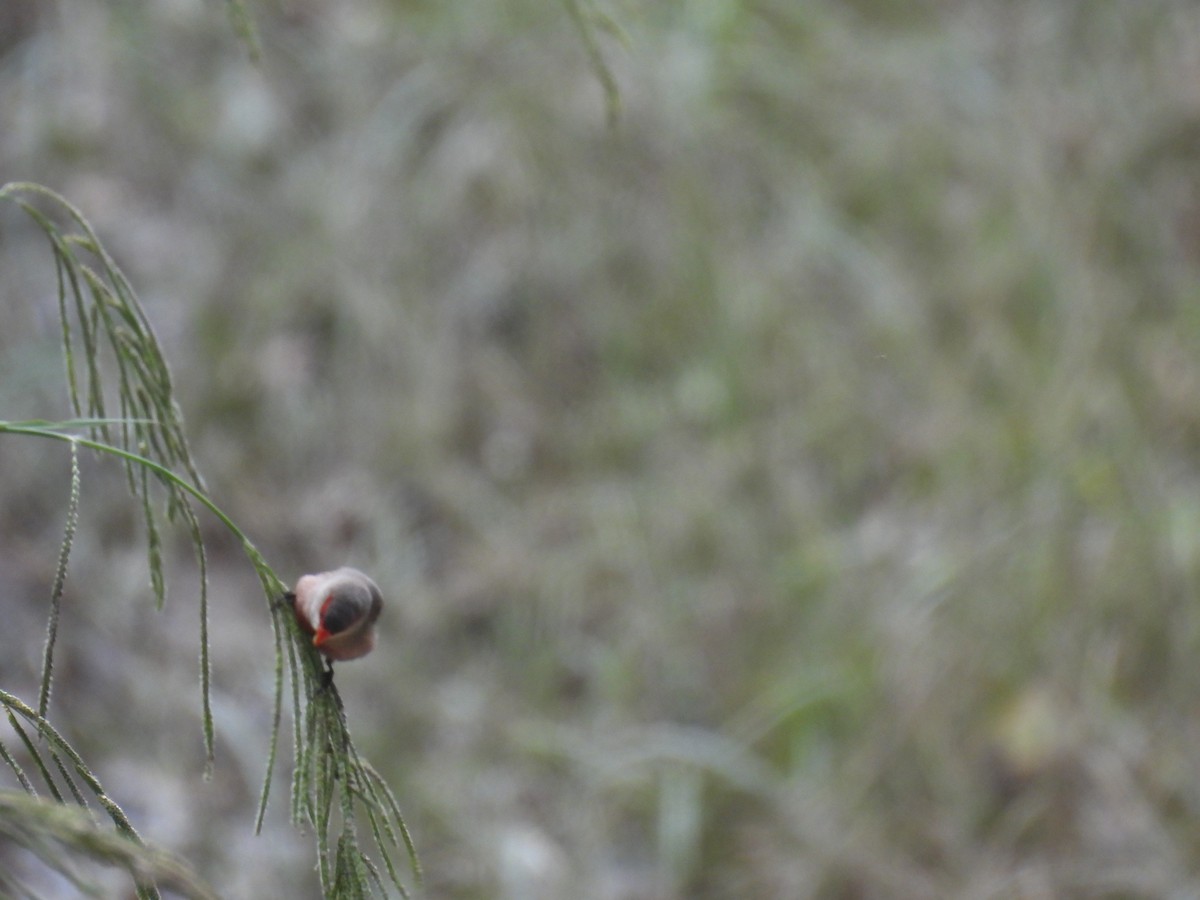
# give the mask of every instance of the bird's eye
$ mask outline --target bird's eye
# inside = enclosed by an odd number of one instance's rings
[[[356,617],[356,608],[353,603],[341,598],[330,596],[325,603],[322,623],[326,631],[330,634],[336,634],[346,629],[352,625]]]

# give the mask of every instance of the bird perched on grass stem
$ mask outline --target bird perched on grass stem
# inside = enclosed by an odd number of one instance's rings
[[[375,645],[375,625],[382,608],[382,594],[376,583],[362,572],[347,566],[332,571],[302,576],[297,582],[294,591],[285,595],[285,601],[290,603],[303,632],[312,635],[314,647],[330,661],[341,661],[359,658],[370,652]]]

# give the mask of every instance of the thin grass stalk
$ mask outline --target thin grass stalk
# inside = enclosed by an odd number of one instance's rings
[[[269,774],[273,772],[277,755],[282,718],[282,710],[285,649],[284,651],[283,629],[280,624],[278,610],[273,610],[270,618],[275,648],[274,691],[271,731],[269,743],[267,765],[267,775],[264,779],[255,820],[255,835],[260,834],[270,793],[272,779]],[[292,650],[292,642],[288,640],[288,651]],[[268,587],[264,582],[264,591]]]
[[[226,6],[232,27],[246,48],[250,59],[253,63],[258,63],[261,57],[261,45],[255,24],[243,0],[226,0]]]
[[[47,789],[55,800],[61,803],[64,799],[39,751],[24,729],[20,724],[10,708],[8,715],[10,726],[17,734],[40,773]]]
[[[12,755],[3,741],[0,741],[0,758],[13,772],[19,783],[26,793],[36,796],[37,792],[34,786],[18,762]]]
[[[408,856],[410,866],[419,887],[423,881],[423,872],[411,834],[408,829],[394,794],[383,778],[367,761],[360,758],[355,750],[351,747],[359,773],[359,779],[369,799],[367,807],[373,818],[376,807],[383,811],[382,822],[386,830],[391,845],[397,847],[403,846]],[[392,866],[390,854],[377,835],[376,839],[381,853],[387,862],[393,881],[401,892],[408,896],[402,883]],[[397,830],[400,837],[396,837]]]
[[[206,759],[204,776],[206,780],[212,778],[215,761],[215,729],[211,701],[211,669],[209,631],[209,611],[207,557],[198,520],[190,505],[183,503],[181,510],[187,524],[200,572],[199,623],[200,632],[199,649],[199,670],[201,686],[202,714],[202,726]]]
[[[89,816],[92,812],[90,805],[85,798],[76,781],[71,775],[58,752],[51,746],[49,752],[61,779],[68,787],[77,805],[88,811]]]
[[[164,608],[166,599],[166,586],[164,572],[161,535],[157,527],[149,486],[149,469],[143,467],[137,470],[138,474],[136,495],[140,498],[142,505],[142,516],[146,533],[147,563],[156,604],[156,608],[160,611]]]
[[[61,608],[61,602],[66,580],[68,562],[78,522],[80,498],[80,474],[78,454],[78,445],[71,442],[71,484],[66,523],[53,585],[48,616],[46,640],[43,657],[43,669],[39,693],[38,712],[44,717],[48,709],[53,671],[53,660]]]
[[[67,313],[66,294],[66,284],[64,280],[64,266],[60,256],[55,252],[55,267],[61,335],[61,341],[64,353],[67,386],[72,410],[76,416],[81,415],[77,378],[74,361],[74,344],[70,322],[70,317]]]
[[[620,117],[621,105],[620,92],[612,71],[604,58],[595,34],[595,26],[583,9],[581,4],[582,0],[563,0],[564,5],[578,32],[594,72],[601,84],[604,95],[608,127],[615,127]],[[612,25],[612,20],[605,18],[606,24]],[[598,15],[592,10],[592,16]]]

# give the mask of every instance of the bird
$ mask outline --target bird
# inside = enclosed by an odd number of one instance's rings
[[[371,652],[375,644],[375,624],[382,609],[382,594],[377,584],[361,571],[346,566],[331,571],[301,576],[294,589],[283,596],[290,603],[302,630],[312,637],[313,645],[330,663],[360,658]]]

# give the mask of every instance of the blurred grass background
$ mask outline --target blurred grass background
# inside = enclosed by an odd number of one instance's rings
[[[600,41],[622,93],[621,121],[606,128],[603,91],[563,5],[526,0],[479,3],[282,0],[252,6],[264,42],[262,67],[250,65],[219,4],[8,0],[0,11],[0,180],[38,180],[63,193],[92,220],[142,295],[171,360],[196,454],[214,495],[286,578],[348,562],[370,570],[389,594],[379,653],[337,673],[354,734],[397,792],[422,853],[432,898],[1183,897],[1200,894],[1200,617],[1196,587],[1200,556],[1200,7],[1162,0],[931,0],[910,4],[770,0],[603,4],[627,35]],[[140,535],[116,466],[85,465],[82,519],[64,615],[53,716],[147,836],[181,852],[229,896],[313,896],[310,839],[289,832],[282,790],[261,839],[250,834],[269,725],[270,632],[249,568],[214,526],[214,700],[220,739],[215,783],[201,785],[192,563],[181,545],[167,611],[152,615]],[[11,438],[0,443],[0,684],[31,696],[66,499],[67,457]],[[15,212],[0,211],[0,418],[65,415],[50,254]]]

